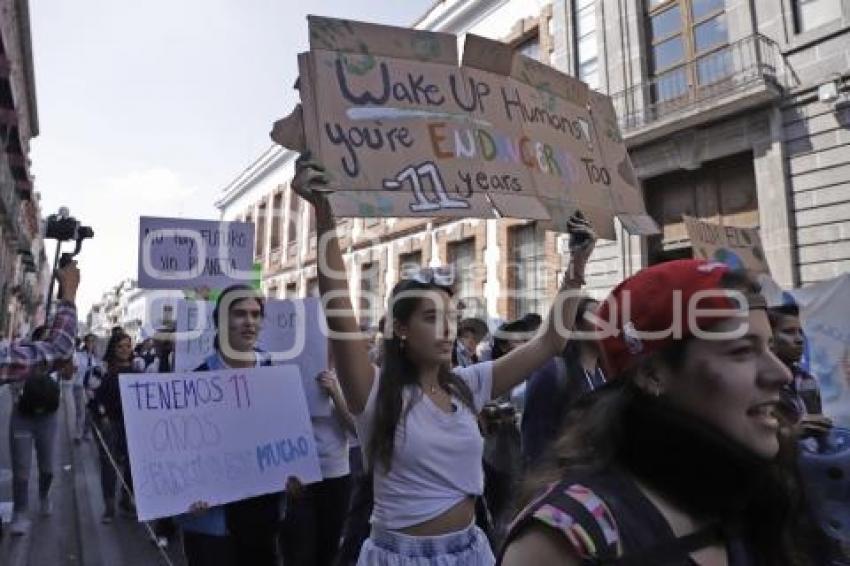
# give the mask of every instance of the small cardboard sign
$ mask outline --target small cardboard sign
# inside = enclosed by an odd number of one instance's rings
[[[328,345],[325,319],[319,298],[308,298],[292,300],[269,300],[265,302],[263,322],[258,339],[257,347],[268,355],[273,364],[293,364],[299,368],[303,382],[303,386],[311,416],[329,416],[332,412],[332,405],[327,394],[322,391],[316,381],[317,375],[328,368]],[[215,304],[207,301],[180,300],[177,305],[174,363],[175,371],[192,371],[201,365],[207,357],[214,353],[214,341],[216,330],[212,317]]]
[[[756,274],[769,272],[758,230],[754,228],[743,228],[720,225],[699,220],[683,214],[685,226],[692,243],[694,257],[713,260],[722,262],[737,270],[745,270]]]
[[[234,284],[250,284],[257,278],[253,266],[254,244],[254,225],[250,223],[150,217],[140,217],[139,234],[138,285],[140,289],[172,289],[181,290],[203,288],[220,290]]]
[[[129,374],[119,376],[121,396],[138,518],[143,521],[186,513],[192,503],[201,501],[217,505],[284,490],[286,477],[296,476],[304,483],[319,481],[321,477],[314,437],[298,370],[295,366],[276,366],[251,369],[157,374]]]
[[[326,166],[336,188],[329,198],[336,215],[362,217],[516,217],[546,221],[551,229],[565,232],[567,219],[580,208],[602,238],[615,239],[613,216],[623,214],[648,218],[639,184],[620,135],[610,98],[589,90],[586,84],[520,54],[502,43],[468,34],[465,40],[463,63],[459,67],[455,35],[309,16],[310,51],[299,56],[301,106],[287,118],[276,123],[272,135],[276,141],[296,151],[308,150]],[[632,229],[658,231],[652,220],[627,223]]]

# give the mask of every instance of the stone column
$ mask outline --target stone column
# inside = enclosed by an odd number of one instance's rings
[[[766,257],[774,280],[785,289],[795,287],[798,281],[798,274],[795,265],[794,240],[791,204],[791,187],[786,170],[785,150],[782,140],[782,118],[781,111],[777,106],[768,111],[768,129],[753,138],[754,169],[759,210],[760,233]]]

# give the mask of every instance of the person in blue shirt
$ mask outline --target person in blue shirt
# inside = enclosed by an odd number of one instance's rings
[[[788,368],[792,373],[793,381],[783,392],[783,400],[792,420],[799,421],[804,433],[822,432],[829,428],[830,422],[823,414],[821,395],[818,380],[801,366],[805,345],[805,338],[802,327],[799,307],[790,294],[785,293],[782,305],[770,307],[767,311],[773,332],[773,348],[777,356]]]
[[[605,383],[605,376],[599,364],[599,350],[594,340],[571,339],[561,355],[555,357],[533,373],[527,383],[525,403],[521,425],[523,461],[526,467],[535,466],[558,435],[570,406],[583,396]],[[585,315],[594,311],[598,304],[593,298],[585,297],[580,301],[576,316],[575,327],[578,332],[593,330]]]
[[[254,497],[220,506],[209,507],[204,501],[192,505],[189,513],[177,519],[183,530],[184,552],[189,566],[277,566],[279,562],[277,539],[280,517],[281,493],[275,493]],[[217,331],[214,343],[214,352],[194,371],[212,371],[233,368],[249,368],[271,365],[270,355],[256,347],[265,311],[265,304],[261,295],[250,286],[234,285],[224,290],[219,297],[213,315]]]

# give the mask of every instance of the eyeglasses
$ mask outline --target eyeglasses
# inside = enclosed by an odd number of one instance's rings
[[[433,284],[445,287],[451,287],[454,283],[455,278],[454,267],[449,265],[432,268],[429,267],[421,268],[417,271],[413,271],[409,272],[407,278],[422,284]]]

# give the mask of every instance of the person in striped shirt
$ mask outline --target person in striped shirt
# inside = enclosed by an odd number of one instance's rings
[[[40,341],[21,340],[0,342],[0,384],[23,380],[37,374],[44,364],[52,366],[58,361],[70,358],[74,352],[77,325],[76,294],[80,279],[80,273],[75,261],[57,271],[57,278],[60,285],[59,298],[54,319],[46,338]]]

